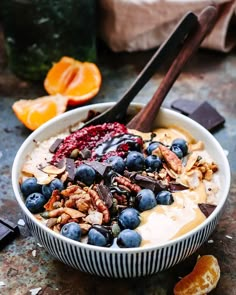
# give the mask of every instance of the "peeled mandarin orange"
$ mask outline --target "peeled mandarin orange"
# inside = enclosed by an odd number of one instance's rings
[[[81,62],[72,58],[68,57],[62,57],[60,61],[54,64],[47,74],[47,75],[44,81],[44,87],[48,94],[54,95],[58,93],[64,95],[68,97],[68,104],[74,106],[79,105],[93,98],[98,92],[100,88],[102,79],[100,71],[97,66],[93,63],[89,62]]]
[[[175,286],[173,292],[174,290],[174,295],[203,295],[207,294],[213,290],[216,286],[220,278],[220,268],[217,259],[212,255],[202,255],[197,261],[192,272],[187,275],[180,280]]]
[[[13,104],[12,108],[17,117],[25,126],[31,130],[34,130],[52,118],[66,111],[67,103],[68,98],[58,94],[54,96],[47,96],[41,97],[31,100],[24,100],[24,99],[17,101]]]

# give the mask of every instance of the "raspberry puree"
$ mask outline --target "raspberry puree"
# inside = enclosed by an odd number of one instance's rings
[[[128,146],[132,140],[132,142],[137,142],[138,145],[142,144],[142,141],[140,137],[132,135],[128,136],[128,130],[126,126],[122,124],[116,122],[114,123],[105,123],[101,125],[91,126],[80,129],[67,136],[59,146],[55,154],[54,154],[51,162],[55,164],[65,157],[69,157],[71,153],[74,149],[82,150],[86,148],[92,152],[92,159],[102,158],[101,147],[104,142],[110,142],[110,146],[114,145],[109,154],[106,150],[106,157],[112,154],[121,155],[128,151]],[[122,142],[121,138],[122,136],[126,137],[126,143],[119,147],[117,143]],[[113,149],[116,141],[117,149]]]

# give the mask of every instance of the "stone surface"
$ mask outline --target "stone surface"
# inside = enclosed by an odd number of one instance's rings
[[[236,295],[236,234],[236,171],[235,150],[236,134],[235,130],[236,122],[236,102],[235,98],[236,88],[236,52],[226,55],[200,50],[185,68],[164,102],[164,106],[169,107],[173,101],[179,98],[185,98],[190,100],[209,101],[226,119],[225,126],[213,134],[227,151],[232,171],[232,183],[230,193],[221,219],[210,239],[193,255],[181,263],[167,271],[149,277],[125,280],[106,279],[79,272],[57,261],[46,252],[29,233],[26,226],[19,226],[22,234],[0,252],[0,294],[13,295],[29,295],[31,289],[41,288],[38,294],[48,295],[61,294],[59,295],[122,294],[131,295],[138,294],[167,295],[172,294],[174,284],[183,276],[191,271],[198,255],[211,254],[218,258],[221,269],[221,277],[217,287],[211,294],[216,295]],[[14,101],[23,98],[33,98],[45,94],[42,84],[34,84],[18,79],[7,68],[7,62],[3,53],[2,42],[0,42],[0,172],[0,217],[8,219],[16,223],[22,217],[19,206],[15,200],[11,184],[11,167],[16,153],[21,144],[30,133],[17,119],[13,113],[11,107]],[[154,52],[126,53],[116,54],[101,46],[98,53],[98,64],[103,74],[103,81],[101,91],[90,103],[110,101],[116,101],[125,91],[132,82]],[[135,100],[139,102],[147,102],[158,86],[164,73],[164,69],[155,75],[151,80],[137,96]]]

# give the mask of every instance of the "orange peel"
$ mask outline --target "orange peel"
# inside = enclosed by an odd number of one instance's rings
[[[192,272],[184,277],[175,285],[174,290],[174,295],[203,295],[208,293],[212,291],[216,286],[220,278],[220,268],[217,259],[212,255],[205,255],[200,257],[197,262]]]

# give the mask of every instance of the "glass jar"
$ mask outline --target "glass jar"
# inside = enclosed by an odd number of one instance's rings
[[[90,61],[94,62],[96,58],[96,0],[1,0],[0,9],[3,11],[1,15],[7,55],[10,69],[17,75],[23,78],[31,80],[43,80],[52,63],[57,61],[63,56],[69,56],[84,61]]]

